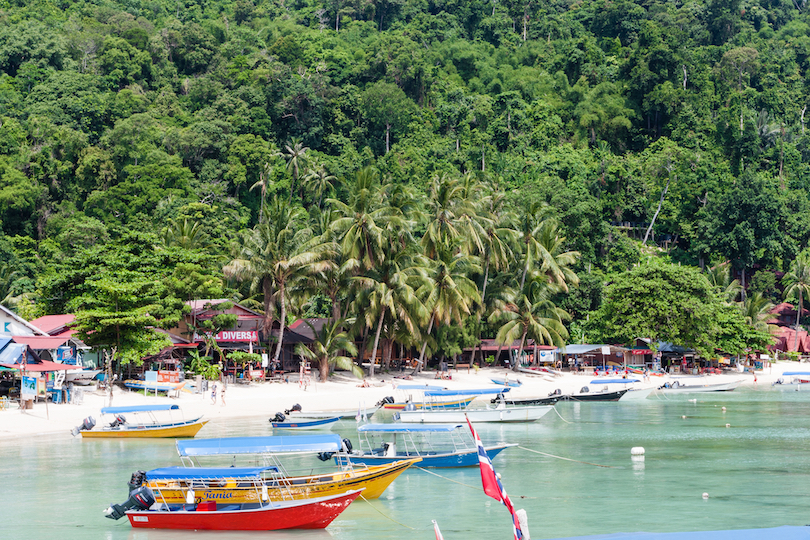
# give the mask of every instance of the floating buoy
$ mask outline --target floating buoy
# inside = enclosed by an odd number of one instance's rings
[[[706,492],[704,492],[702,496],[703,499],[707,499],[709,498],[709,494]]]
[[[722,407],[722,411],[726,411],[726,407],[724,407],[726,406]]]
[[[726,428],[730,428],[730,424],[727,423],[726,426]]]
[[[682,419],[685,419],[688,418],[684,415],[683,417],[682,415]]]
[[[696,401],[696,398],[692,398],[694,399],[690,399],[687,401],[694,403],[696,403],[697,399]]]
[[[645,454],[645,449],[642,447],[635,447],[631,448],[631,455],[636,456],[640,456]]]

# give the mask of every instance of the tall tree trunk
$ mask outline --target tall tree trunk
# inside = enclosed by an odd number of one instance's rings
[[[377,350],[378,348],[379,340],[385,316],[386,309],[384,307],[381,313],[379,321],[375,336],[372,352],[370,360],[369,376],[372,377],[374,376],[374,370]]]
[[[521,357],[523,353],[523,349],[528,330],[528,326],[526,326],[522,335],[520,343],[520,348],[519,346],[517,357],[513,363],[512,370],[516,372],[519,370],[520,362]]]
[[[384,364],[385,368],[390,370],[390,366],[391,362],[392,354],[394,348],[394,344],[392,339],[389,338],[385,340],[384,350],[385,358],[385,362]]]
[[[435,314],[432,314],[430,319],[428,328],[423,343],[417,365],[413,373],[416,374],[420,372],[423,366],[425,351],[426,353],[427,341],[427,337],[432,331],[433,326],[434,322]]]
[[[485,298],[486,290],[488,282],[489,260],[489,253],[486,254],[485,261],[485,270],[484,283],[483,283],[481,299],[482,299],[482,304],[485,310],[486,303]],[[481,318],[479,314],[478,324],[479,322],[478,342],[479,366],[483,366],[483,355],[481,334],[480,323]],[[471,364],[474,359],[474,354],[472,359],[471,357]]]
[[[503,344],[499,344],[499,346],[496,353],[494,361],[494,363],[497,363],[503,348]]]
[[[390,123],[386,123],[386,154],[389,152],[390,148],[390,127],[391,127]]]
[[[794,346],[798,352],[798,339],[799,325],[801,313],[803,306],[803,297],[801,287],[799,290],[799,308],[797,312],[795,332]]]
[[[280,302],[281,306],[280,323],[280,327],[277,346],[274,358],[274,363],[278,364],[281,353],[283,341],[283,336],[285,327],[286,319],[285,287],[284,281],[279,283]]]
[[[668,191],[670,183],[670,178],[668,177],[666,185],[661,195],[657,209],[647,229],[643,240],[642,245],[646,245],[646,242],[653,228],[655,222],[661,210],[663,202]]]
[[[272,304],[273,288],[272,279],[268,276],[264,276],[262,280],[264,313],[263,325],[263,329],[267,340],[270,341],[272,326],[274,311]]]
[[[328,378],[329,374],[329,367],[328,358],[319,358],[319,366],[320,382],[326,382]]]

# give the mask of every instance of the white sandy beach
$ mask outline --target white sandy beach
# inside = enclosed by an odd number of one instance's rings
[[[517,377],[523,383],[521,387],[513,388],[511,394],[515,398],[544,397],[557,388],[566,393],[578,390],[595,378],[591,375],[565,373],[560,377],[538,376],[512,372],[502,368],[470,369],[468,374],[466,369],[450,370],[452,380],[437,380],[435,371],[423,372],[410,381],[391,377],[400,373],[384,374],[366,380],[370,387],[358,387],[361,381],[340,374],[332,380],[324,383],[315,382],[304,391],[296,382],[287,383],[255,382],[248,384],[231,384],[227,386],[224,406],[218,390],[216,405],[211,402],[210,391],[205,394],[181,392],[179,398],[147,396],[116,387],[113,396],[113,406],[123,406],[160,403],[179,403],[186,419],[201,415],[208,419],[257,417],[267,419],[297,403],[302,406],[303,412],[353,409],[364,405],[370,407],[387,395],[400,399],[393,387],[400,384],[419,384],[442,385],[450,389],[462,389],[495,387],[489,377]],[[0,410],[0,441],[8,438],[47,435],[70,436],[70,430],[88,416],[93,416],[98,420],[101,408],[108,405],[107,394],[90,386],[85,388],[82,403],[58,404],[39,402],[30,410],[20,410],[15,403],[8,410]],[[802,371],[804,366],[795,362],[779,362],[756,373],[756,384],[751,373],[731,373],[704,377],[706,384],[743,380],[742,385],[766,390],[786,371]],[[649,383],[638,383],[637,387],[661,386],[670,376],[652,376]]]

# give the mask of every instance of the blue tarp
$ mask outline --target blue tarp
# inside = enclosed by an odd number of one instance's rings
[[[810,372],[804,371],[805,372],[797,371],[787,371],[789,372],[785,372],[781,375],[786,376],[810,376]]]
[[[168,479],[200,479],[223,478],[246,478],[259,477],[263,471],[270,471],[277,472],[277,467],[255,467],[203,468],[181,467],[166,467],[148,471],[146,474],[147,480]]]
[[[588,384],[594,384],[594,385],[602,383],[603,384],[626,384],[640,382],[638,379],[594,379]]]
[[[141,412],[161,411],[168,410],[179,410],[179,406],[175,404],[154,404],[152,405],[122,406],[123,407],[106,407],[101,409],[101,414],[117,414]]]
[[[358,432],[371,432],[394,433],[423,432],[451,432],[459,428],[463,427],[463,424],[398,424],[395,423],[391,424],[368,424],[358,427]]]
[[[737,530],[703,531],[686,532],[652,533],[641,532],[637,533],[621,533],[586,536],[569,537],[554,540],[764,540],[768,539],[789,540],[805,540],[810,539],[810,527],[804,526],[781,526],[783,527],[772,528]]]
[[[481,395],[498,394],[507,392],[512,389],[508,387],[503,387],[505,388],[485,389],[450,390],[444,390],[426,391],[424,395],[427,396],[462,396]]]
[[[8,343],[9,338],[0,352],[0,364],[10,365],[19,364],[22,358],[22,352],[27,349],[27,345],[12,343]],[[29,355],[27,359],[33,361],[34,359]]]
[[[303,435],[223,438],[207,439],[178,440],[176,444],[179,455],[188,457],[218,455],[251,454],[301,453],[332,452],[340,451],[342,443],[341,437],[336,434],[327,434],[323,435]]]

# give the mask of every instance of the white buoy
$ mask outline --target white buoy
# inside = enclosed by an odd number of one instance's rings
[[[631,455],[634,456],[641,456],[645,454],[645,449],[642,447],[635,447],[631,448]]]
[[[709,498],[709,494],[706,492],[704,492],[702,496],[703,499],[707,499]]]
[[[726,407],[724,407],[726,406],[722,407],[722,411],[726,412],[724,411],[726,411]]]
[[[692,398],[694,399],[690,399],[687,401],[694,403],[696,403],[697,399],[696,401],[696,398]]]
[[[688,418],[684,415],[683,417],[682,415],[682,419],[685,419]]]
[[[730,424],[727,423],[726,426],[726,428],[730,428]]]
[[[517,509],[516,513],[518,520],[523,536],[523,540],[530,540],[530,535],[528,525],[527,513],[526,513],[525,509]]]

